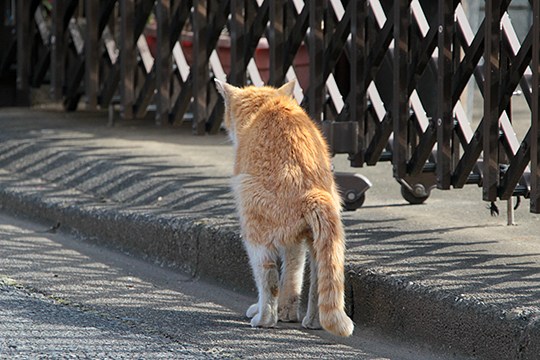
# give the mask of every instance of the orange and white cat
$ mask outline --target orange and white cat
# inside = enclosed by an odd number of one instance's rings
[[[290,82],[279,88],[250,86],[243,88],[238,88],[216,79],[216,85],[225,102],[224,124],[235,147],[234,175],[232,179],[232,186],[240,219],[242,236],[249,258],[258,291],[258,302],[249,307],[247,314],[253,327],[274,327],[278,321],[299,321],[298,311],[302,285],[306,250],[310,251],[311,277],[307,313],[302,322],[304,327],[314,329],[322,327],[331,333],[342,336],[350,336],[355,326],[344,310],[344,261],[345,241],[340,212],[341,206],[332,171],[328,147],[319,129],[291,96],[295,82]],[[279,275],[278,257],[282,260],[281,279]]]

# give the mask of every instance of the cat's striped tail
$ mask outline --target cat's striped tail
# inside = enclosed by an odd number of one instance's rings
[[[321,326],[331,333],[341,336],[350,336],[354,329],[354,324],[344,311],[344,277],[345,237],[340,215],[340,202],[336,191],[332,194],[326,191],[317,190],[310,192],[306,199],[308,206],[305,218],[312,231],[313,241],[311,248],[313,252],[312,257],[316,262],[318,270],[318,297],[319,319]]]

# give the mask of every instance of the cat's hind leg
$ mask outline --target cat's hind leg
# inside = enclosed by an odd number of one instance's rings
[[[252,244],[246,241],[246,247],[249,257],[258,291],[258,302],[250,307],[247,312],[247,317],[252,317],[251,322],[251,326],[256,327],[274,327],[278,321],[277,310],[279,290],[279,274],[277,264],[277,252],[264,246]]]
[[[309,255],[310,263],[310,284],[308,298],[308,302],[307,311],[305,316],[302,322],[303,327],[309,329],[322,329],[319,319],[318,296],[318,267],[313,254],[312,246],[310,243],[310,257]]]
[[[300,317],[299,312],[300,294],[301,296],[306,253],[306,247],[304,241],[299,241],[282,249],[282,269],[280,283],[280,288],[278,304],[278,317],[280,321],[287,322],[298,322]]]

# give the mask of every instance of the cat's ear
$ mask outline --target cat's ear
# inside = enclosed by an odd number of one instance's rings
[[[237,89],[237,88],[225,82],[220,81],[220,80],[216,78],[214,79],[216,86],[217,90],[226,101],[228,101],[230,97]]]
[[[294,89],[296,82],[295,80],[292,80],[282,86],[278,89],[279,92],[286,96],[292,96],[294,91]]]

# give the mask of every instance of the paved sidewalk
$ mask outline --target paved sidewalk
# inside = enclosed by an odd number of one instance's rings
[[[251,275],[238,235],[238,228],[228,184],[232,166],[232,149],[224,135],[197,137],[191,135],[189,129],[161,129],[144,122],[124,123],[108,128],[105,114],[80,112],[73,114],[24,109],[1,109],[0,114],[0,203],[4,209],[40,218],[48,224],[76,230],[90,239],[225,285],[237,291],[252,291]],[[373,182],[362,208],[344,216],[347,232],[348,301],[355,322],[399,340],[415,342],[444,353],[488,359],[538,359],[540,349],[540,216],[528,213],[527,200],[516,212],[517,226],[507,226],[504,216],[492,218],[481,197],[481,189],[471,185],[461,190],[435,191],[424,205],[410,206],[401,198],[399,186],[392,178],[391,165],[384,163],[364,169],[351,169],[342,156],[335,159],[337,170],[361,172]],[[499,201],[499,207],[504,214],[505,204]]]

